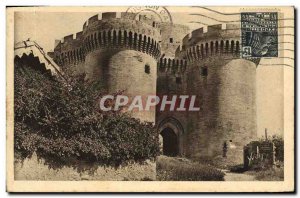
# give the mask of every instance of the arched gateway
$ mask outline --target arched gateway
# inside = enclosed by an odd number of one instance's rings
[[[172,117],[167,117],[169,118],[165,118],[163,121],[162,120],[158,126],[158,132],[160,136],[160,139],[161,147],[163,155],[170,156],[177,156],[182,154],[182,140],[183,128],[179,121],[176,119]]]

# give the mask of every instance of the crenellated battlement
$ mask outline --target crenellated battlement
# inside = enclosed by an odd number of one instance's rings
[[[201,59],[203,59],[214,56],[228,56],[239,57],[240,55],[241,44],[240,37],[240,26],[235,24],[226,24],[224,25],[220,24],[209,26],[205,28],[200,28],[193,31],[187,35],[183,38],[182,45],[178,47],[175,53],[177,57],[183,58],[188,60],[192,62]]]
[[[77,64],[84,61],[86,54],[94,50],[102,48],[124,48],[139,51],[150,55],[157,59],[160,57],[161,50],[159,43],[161,40],[161,36],[159,30],[138,20],[132,20],[131,13],[106,12],[95,15],[89,18],[83,25],[83,31],[73,34],[65,36],[62,40],[55,45],[54,54],[54,58],[56,62],[63,65],[68,64]]]
[[[66,45],[67,44],[72,43],[70,44],[74,43],[73,44],[76,42],[82,42],[83,36],[83,32],[81,31],[79,32],[78,32],[75,34],[71,34],[64,37],[63,38],[61,41],[61,43]]]
[[[164,58],[160,58],[158,62],[158,71],[163,72],[168,72],[170,71],[176,73],[183,73],[186,69],[187,65],[187,61],[182,59],[176,59]]]
[[[183,39],[183,48],[185,47],[187,48],[192,45],[194,45],[204,40],[208,41],[210,40],[223,39],[223,40],[227,39],[232,40],[240,39],[240,33],[241,33],[240,29],[240,25],[236,24],[218,24],[214,25],[208,26],[204,28],[200,28],[193,31],[189,34],[186,35]]]
[[[241,50],[240,31],[240,24],[217,24],[197,29],[186,35],[189,30],[187,26],[169,24],[156,22],[151,25],[151,21],[144,22],[142,17],[137,17],[137,15],[132,13],[116,12],[104,12],[91,17],[83,24],[83,31],[73,34],[65,36],[56,46],[54,52],[55,60],[62,65],[67,64],[77,64],[85,61],[85,56],[92,51],[99,49],[126,49],[133,50],[148,54],[158,60],[158,66],[160,71],[166,70],[167,71],[177,69],[177,67],[181,70],[186,68],[187,62],[192,62],[216,56],[226,56],[230,58],[240,57]]]
[[[105,30],[107,31],[112,29],[119,30],[123,30],[135,32],[138,34],[143,34],[148,36],[153,37],[154,40],[160,41],[161,39],[161,35],[159,29],[153,26],[138,19],[132,19],[132,17],[130,17],[131,13],[117,12],[105,12],[107,13],[102,13],[95,15],[91,17],[85,22],[83,26],[83,30],[84,34],[88,34],[90,32],[99,30]]]
[[[87,53],[100,48],[124,48],[139,51],[150,55],[157,59],[160,55],[160,48],[159,43],[161,39],[160,32],[155,28],[138,20],[133,20],[128,17],[128,13],[106,12],[108,13],[103,13],[93,16],[86,21],[83,27],[83,35],[84,39],[83,43],[86,54]]]
[[[65,43],[73,41],[73,34],[66,36],[63,38],[63,42],[67,42]]]
[[[105,13],[100,13],[95,15],[91,17],[84,23],[83,28],[84,29],[95,22],[100,21],[119,19],[133,21],[139,21],[149,25],[153,27],[157,27],[157,25],[153,25],[154,23],[157,24],[160,22],[149,20],[145,21],[145,17],[143,18],[144,15],[142,14],[133,13],[125,12],[103,12]]]
[[[82,45],[83,41],[83,33],[82,31],[75,34],[72,34],[64,37],[56,46],[54,50],[54,59],[58,64],[63,65],[78,64],[82,62],[84,62],[85,56],[85,52]]]

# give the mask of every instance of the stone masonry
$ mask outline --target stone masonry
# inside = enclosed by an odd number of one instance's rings
[[[125,90],[125,94],[129,96],[154,94],[159,95],[197,95],[200,111],[194,112],[159,111],[158,109],[146,112],[132,113],[134,117],[155,123],[165,145],[163,148],[166,155],[180,155],[200,159],[205,158],[214,159],[221,157],[229,161],[242,162],[243,158],[243,146],[256,137],[256,71],[257,61],[240,58],[241,38],[240,26],[231,24],[208,26],[206,31],[202,28],[191,31],[187,26],[156,21],[143,21],[143,17],[139,17],[139,19],[128,17],[127,13],[114,13],[110,12],[93,16],[84,23],[83,30],[75,35],[66,36],[60,41],[56,41],[55,49],[53,54],[55,62],[63,68],[70,68],[77,73],[86,73],[86,79],[101,81],[109,93]]]

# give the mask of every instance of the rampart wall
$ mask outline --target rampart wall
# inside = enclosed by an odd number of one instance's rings
[[[110,93],[122,90],[129,96],[142,95],[196,95],[198,100],[196,104],[200,106],[200,112],[162,112],[157,110],[148,112],[134,112],[132,116],[148,121],[155,122],[160,130],[169,127],[173,129],[178,137],[179,154],[195,158],[215,158],[220,157],[229,161],[241,162],[243,145],[256,137],[256,69],[259,59],[247,59],[241,58],[241,47],[240,26],[235,24],[215,25],[197,29],[189,33],[189,29],[185,26],[160,22],[144,21],[135,16],[130,17],[124,13],[103,13],[90,18],[83,24],[83,30],[75,35],[69,35],[56,45],[54,55],[56,61],[64,66],[72,66],[80,72],[85,72],[89,80],[100,80]],[[224,145],[226,145],[226,152],[224,157]]]

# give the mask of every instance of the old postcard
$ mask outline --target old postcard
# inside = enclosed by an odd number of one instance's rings
[[[127,6],[121,7],[7,7],[7,191],[12,192],[294,192],[294,74],[295,24],[294,7],[218,7]]]

